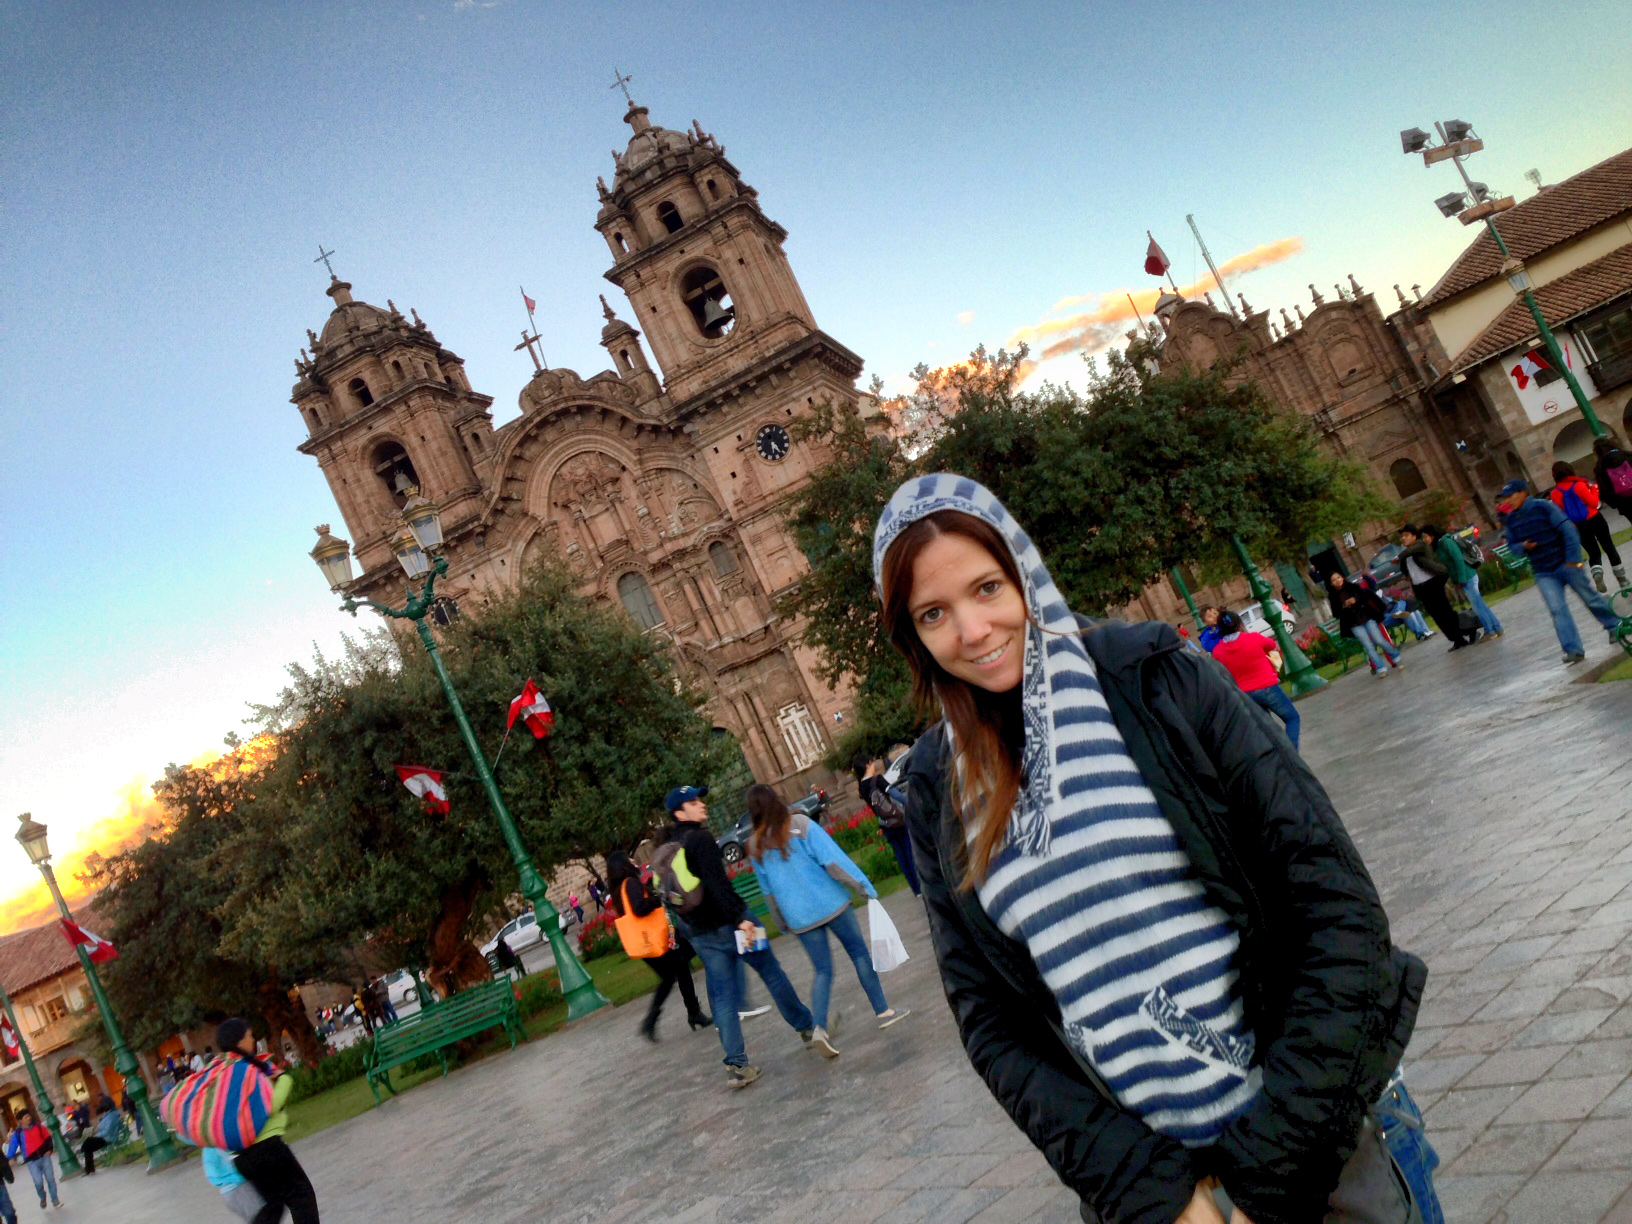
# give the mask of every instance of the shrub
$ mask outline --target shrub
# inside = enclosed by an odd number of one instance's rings
[[[893,850],[887,843],[875,845],[869,845],[851,856],[854,862],[875,885],[881,881],[901,874],[901,868]]]
[[[869,843],[883,844],[883,839],[875,818],[870,808],[865,807],[845,820],[835,821],[831,833],[840,848],[852,855]]]
[[[560,989],[558,974],[551,969],[527,976],[516,986],[519,1014],[524,1021],[551,1007],[562,1003],[564,998]]]
[[[618,951],[622,945],[615,931],[613,914],[608,910],[582,924],[579,935],[579,951],[582,960],[587,961]]]
[[[1312,664],[1317,667],[1341,661],[1342,653],[1338,645],[1319,627],[1311,627],[1297,641],[1298,647],[1302,649]]]
[[[289,1100],[290,1105],[364,1075],[364,1059],[371,1045],[365,1037],[342,1051],[331,1054],[312,1066],[295,1066],[290,1073],[295,1082]]]

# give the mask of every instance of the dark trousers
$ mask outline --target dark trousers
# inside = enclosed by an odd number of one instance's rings
[[[704,1015],[695,988],[690,967],[694,952],[688,941],[677,937],[678,947],[660,957],[647,959],[647,963],[658,976],[659,984],[652,997],[643,1027],[647,1032],[654,1029],[665,1001],[674,987],[678,986],[690,1021],[697,1021]]]
[[[107,1141],[93,1134],[82,1143],[81,1152],[84,1174],[89,1175],[95,1174],[95,1153],[108,1146]]]
[[[1451,605],[1446,590],[1448,580],[1444,577],[1435,577],[1426,583],[1413,585],[1414,592],[1423,609],[1434,621],[1445,636],[1456,643],[1470,644],[1476,639],[1474,634],[1464,634],[1460,627],[1458,615]]]
[[[881,831],[890,845],[905,878],[914,896],[920,896],[920,886],[907,829],[903,826],[898,828],[885,828],[881,826]]]
[[[1584,522],[1576,525],[1590,565],[1601,566],[1603,556],[1607,556],[1612,566],[1621,566],[1621,557],[1613,542],[1611,531],[1603,515],[1600,511]]]
[[[315,1191],[299,1163],[280,1136],[262,1140],[238,1153],[235,1160],[237,1171],[252,1185],[265,1201],[265,1205],[255,1217],[254,1224],[279,1224],[286,1208],[294,1224],[320,1224]]]

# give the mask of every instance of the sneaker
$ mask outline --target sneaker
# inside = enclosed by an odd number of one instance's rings
[[[1430,639],[1436,636],[1436,631],[1430,630],[1421,636],[1418,640],[1421,641]]]
[[[820,1026],[801,1034],[805,1047],[819,1053],[822,1057],[830,1059],[838,1057],[840,1052],[833,1044],[827,1031]]]
[[[878,1013],[876,1017],[880,1029],[887,1028],[910,1015],[910,1009],[904,1008],[899,1009],[891,1008],[882,1013]]]
[[[768,1013],[771,1009],[771,1005],[768,1004],[746,1010],[738,1010],[739,1021],[759,1016]]]
[[[752,1083],[760,1077],[761,1073],[759,1068],[752,1064],[745,1064],[741,1066],[727,1066],[727,1088],[732,1089],[741,1089]]]
[[[1563,657],[1563,662],[1566,666],[1573,665],[1583,662],[1585,658],[1584,653],[1576,652],[1566,652]]]
[[[1487,636],[1492,639],[1502,638],[1504,630],[1498,629],[1489,632]]]

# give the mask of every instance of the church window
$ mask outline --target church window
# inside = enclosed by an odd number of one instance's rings
[[[657,218],[669,233],[679,232],[684,226],[684,222],[676,206],[670,201],[662,201],[657,207],[656,212]]]
[[[374,402],[374,398],[365,381],[361,377],[352,379],[348,385],[348,389],[362,407],[370,406]]]
[[[738,571],[738,565],[730,549],[721,542],[716,541],[709,546],[708,552],[717,576],[723,578]]]
[[[314,430],[323,428],[323,423],[320,415],[317,409],[314,407],[308,410],[311,425]]]
[[[1390,465],[1389,473],[1398,497],[1405,499],[1422,492],[1427,488],[1426,483],[1417,465],[1410,458],[1400,458]]]
[[[721,194],[716,182],[713,178],[706,181],[706,187],[712,200],[717,200],[721,198]]]
[[[392,369],[400,381],[404,376],[404,370],[400,361],[392,360]]]
[[[620,599],[631,616],[642,629],[649,629],[664,623],[664,619],[655,595],[646,579],[638,573],[630,572],[618,579],[617,588]]]
[[[402,446],[394,442],[387,441],[379,444],[373,452],[372,463],[374,471],[399,508],[406,503],[410,490],[420,488],[420,481],[411,460]]]
[[[735,309],[726,286],[715,269],[706,265],[692,269],[683,279],[680,287],[682,299],[690,310],[700,333],[709,339],[720,339],[730,334],[735,324]]]
[[[620,232],[614,232],[613,239],[615,244],[621,253],[628,253],[629,247],[625,236]]]
[[[629,372],[632,367],[627,349],[620,349],[617,355],[620,369],[625,372]]]

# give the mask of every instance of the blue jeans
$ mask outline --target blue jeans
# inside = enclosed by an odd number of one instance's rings
[[[48,1152],[37,1159],[25,1162],[31,1177],[42,1208],[47,1205],[47,1187],[49,1187],[50,1201],[55,1204],[58,1200],[58,1196],[53,1162],[56,1158],[54,1152]]]
[[[1293,703],[1279,685],[1273,685],[1262,689],[1249,692],[1245,695],[1263,708],[1274,714],[1284,722],[1287,736],[1294,748],[1298,747],[1301,719]]]
[[[833,966],[828,936],[830,930],[852,961],[859,981],[876,1015],[890,1010],[879,977],[872,963],[869,946],[863,936],[854,911],[848,907],[828,922],[798,934],[798,938],[810,960],[814,970],[811,1005],[817,1025],[826,1029],[833,976]]]
[[[919,896],[921,891],[908,832],[904,826],[896,829],[881,829],[893,852],[907,882],[914,896]]]
[[[1461,584],[1461,588],[1468,600],[1473,611],[1478,617],[1483,628],[1487,634],[1494,634],[1503,632],[1501,623],[1482,598],[1480,591],[1478,575],[1476,571],[1468,582]]]
[[[1362,648],[1373,670],[1381,671],[1387,669],[1379,656],[1379,652],[1387,656],[1390,662],[1397,664],[1400,659],[1400,653],[1377,621],[1369,621],[1354,626],[1351,630],[1352,635]]]
[[[1566,654],[1584,654],[1584,648],[1564,594],[1566,587],[1572,588],[1601,625],[1612,631],[1619,626],[1620,620],[1611,610],[1603,595],[1597,592],[1584,568],[1566,566],[1556,571],[1534,571],[1535,582],[1550,613],[1561,647]]]
[[[6,1224],[17,1224],[17,1212],[4,1182],[0,1182],[0,1219],[4,1220]]]
[[[735,928],[727,926],[708,931],[684,931],[703,964],[711,1010],[728,1066],[745,1066],[748,1061],[738,1013],[741,1003],[737,982],[738,960],[746,961],[764,982],[779,1012],[790,1027],[802,1033],[816,1026],[811,1012],[800,999],[772,951],[768,950],[739,954],[736,949]]]

